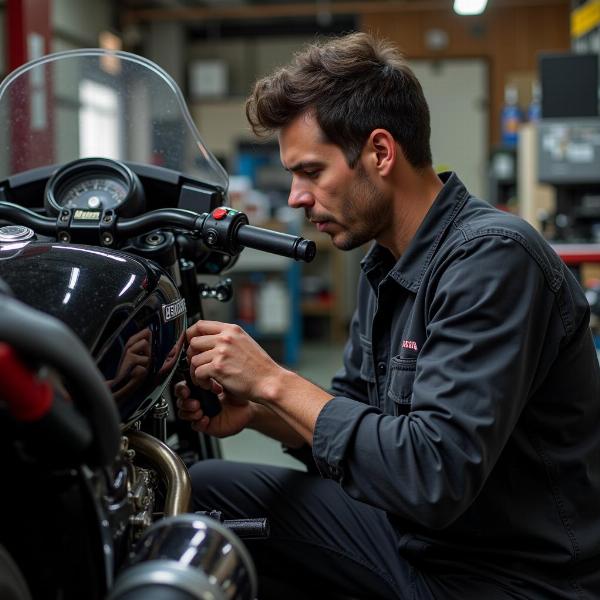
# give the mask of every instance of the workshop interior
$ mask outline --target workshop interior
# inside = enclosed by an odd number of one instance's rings
[[[249,129],[244,106],[253,84],[317,38],[357,31],[373,32],[399,46],[421,83],[432,114],[432,157],[436,172],[457,171],[471,193],[528,221],[548,241],[582,285],[591,308],[591,327],[600,357],[600,11],[595,0],[384,0],[0,0],[0,378],[11,380],[0,403],[0,435],[4,440],[2,510],[0,538],[1,599],[255,599],[258,578],[243,540],[269,536],[268,516],[231,522],[218,513],[191,514],[188,466],[198,459],[215,457],[305,469],[305,465],[264,435],[248,430],[220,441],[197,433],[177,420],[169,385],[190,375],[184,345],[184,328],[199,318],[239,324],[277,361],[325,389],[340,366],[353,312],[361,262],[369,247],[341,252],[288,203],[291,174],[282,166],[276,137],[258,141]],[[142,348],[147,360],[127,362],[127,349]],[[20,405],[25,390],[37,401]]]

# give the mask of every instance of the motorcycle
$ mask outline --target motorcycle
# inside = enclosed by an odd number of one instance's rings
[[[52,54],[22,66],[0,83],[0,205],[0,278],[7,286],[0,290],[0,375],[4,390],[0,398],[0,427],[3,461],[10,492],[1,495],[0,572],[11,573],[25,597],[56,599],[212,598],[245,599],[256,596],[256,574],[240,537],[267,535],[264,519],[224,523],[217,512],[206,515],[190,514],[191,486],[183,456],[190,451],[199,459],[216,451],[206,442],[168,420],[170,389],[177,373],[190,379],[184,351],[186,324],[202,316],[202,298],[231,298],[231,282],[225,279],[212,286],[198,279],[223,273],[246,246],[308,262],[315,257],[315,244],[303,238],[251,226],[245,214],[227,206],[228,175],[201,140],[177,85],[159,66],[141,57],[123,52],[87,49]],[[216,414],[220,405],[213,395],[199,390],[205,413]]]

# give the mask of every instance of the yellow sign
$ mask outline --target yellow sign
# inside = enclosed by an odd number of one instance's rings
[[[589,0],[585,4],[577,8],[571,12],[571,38],[579,38],[596,28],[600,23],[600,0]]]

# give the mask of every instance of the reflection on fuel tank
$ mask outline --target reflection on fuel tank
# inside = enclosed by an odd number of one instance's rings
[[[98,353],[98,367],[103,374],[112,392],[121,417],[121,423],[125,428],[140,419],[160,398],[176,366],[177,360],[183,346],[185,331],[185,318],[165,320],[160,309],[164,304],[160,295],[154,294],[147,299],[142,306],[117,329],[117,334],[108,338]],[[123,317],[122,313],[116,312],[111,316],[109,324],[116,323]]]
[[[167,355],[163,364],[159,370],[159,375],[170,374],[175,365],[177,361],[183,346],[185,334],[183,332],[179,337],[176,343],[172,348]]]
[[[140,418],[158,401],[164,388],[175,368],[184,343],[185,332],[181,330],[176,332],[174,327],[157,328],[154,323],[150,324],[127,335],[124,331],[110,346],[110,351],[105,354],[99,365],[111,390],[121,416],[123,425],[128,425]]]
[[[149,326],[132,335],[126,342],[117,371],[113,379],[107,381],[114,398],[117,403],[122,399],[126,398],[143,383],[150,367],[152,340],[152,333]]]

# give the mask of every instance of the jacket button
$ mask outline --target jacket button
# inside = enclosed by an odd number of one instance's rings
[[[379,362],[377,366],[377,367],[379,374],[384,375],[386,374],[387,370],[387,364],[384,362]]]

